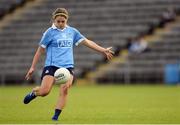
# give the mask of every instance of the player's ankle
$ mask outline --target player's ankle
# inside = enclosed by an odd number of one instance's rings
[[[62,111],[61,109],[55,109],[55,112],[53,118],[52,116],[52,120],[58,120],[58,118],[60,115]]]

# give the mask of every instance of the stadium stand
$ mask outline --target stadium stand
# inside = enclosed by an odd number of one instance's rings
[[[14,10],[18,7],[22,6],[27,0],[0,0],[0,18],[1,18],[5,15],[12,12]]]
[[[155,26],[159,23],[159,18],[164,10],[165,10],[170,6],[174,8],[179,8],[180,2],[179,0],[153,0],[149,1],[145,0],[138,0],[134,1],[126,0],[91,0],[93,1],[85,0],[76,1],[70,0],[61,0],[61,2],[58,0],[34,0],[32,6],[24,6],[21,11],[22,11],[16,18],[12,18],[8,24],[0,29],[0,54],[1,52],[0,61],[0,69],[1,67],[0,75],[0,79],[1,83],[24,82],[24,77],[31,63],[35,50],[37,47],[41,36],[45,29],[51,26],[50,20],[51,14],[55,8],[60,7],[64,7],[68,9],[70,13],[70,17],[69,24],[79,29],[86,37],[95,41],[99,44],[105,47],[113,46],[114,50],[118,53],[125,44],[126,39],[130,37],[134,37],[142,33],[146,33],[149,29],[149,25],[152,24]],[[98,65],[105,62],[104,56],[93,52],[89,49],[81,46],[75,48],[74,52],[75,54],[75,75],[78,77],[84,77],[88,71],[96,71]],[[115,81],[123,82],[123,80],[119,78],[124,75],[115,74],[114,72],[119,72],[123,74],[121,67],[126,68],[121,65],[117,67],[112,72],[114,76],[117,75],[116,79],[113,77],[113,82]],[[35,76],[40,75],[41,70],[40,70],[43,64],[43,58],[38,67],[38,72],[33,78],[31,82],[37,81]],[[157,51],[151,54],[156,55]],[[141,72],[142,68],[137,71]],[[14,12],[14,16],[16,16],[16,12]],[[137,69],[133,68],[131,69],[135,70]],[[102,81],[101,79],[96,81]],[[137,57],[140,58],[141,56]]]
[[[178,21],[178,23],[174,26],[169,29],[166,32],[159,34],[160,39],[156,41],[151,42],[151,51],[146,53],[136,54],[129,54],[125,63],[118,63],[105,71],[100,75],[95,78],[99,82],[110,82],[114,83],[118,82],[125,83],[161,83],[165,82],[165,70],[167,65],[170,64],[179,64],[180,66],[180,54],[179,56],[180,50],[180,41],[179,43],[180,37],[180,21]]]

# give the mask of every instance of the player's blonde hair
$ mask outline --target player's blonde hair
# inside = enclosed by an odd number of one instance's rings
[[[62,16],[66,18],[67,20],[69,17],[68,11],[64,8],[57,8],[52,14],[52,18],[53,20],[56,19],[57,16]]]

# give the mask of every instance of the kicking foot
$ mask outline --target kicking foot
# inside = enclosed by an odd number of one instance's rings
[[[32,93],[27,94],[24,99],[24,104],[27,104],[35,98],[36,98],[36,94],[35,96],[34,92],[30,92]]]

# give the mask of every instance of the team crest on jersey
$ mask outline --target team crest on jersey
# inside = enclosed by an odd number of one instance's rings
[[[72,38],[72,36],[73,38],[72,33],[68,33],[67,36],[68,38]]]

